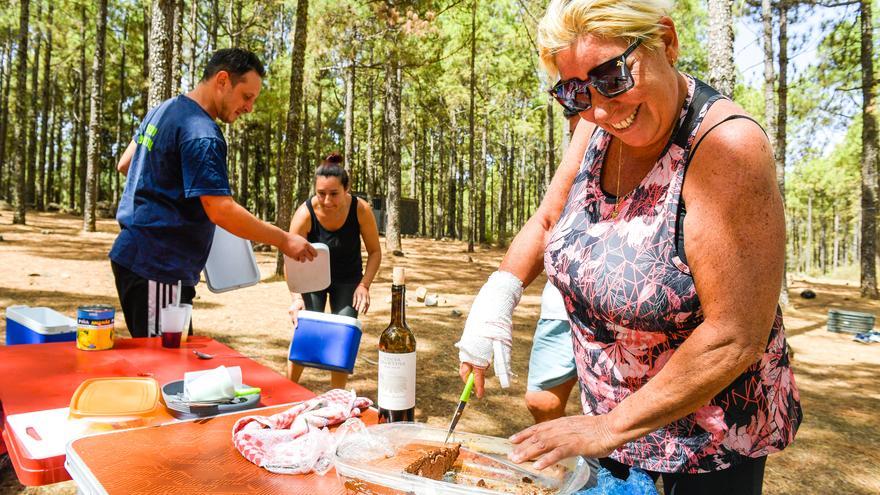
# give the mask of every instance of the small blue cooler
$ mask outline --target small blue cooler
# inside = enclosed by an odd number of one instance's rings
[[[6,345],[46,343],[51,342],[76,341],[77,333],[76,321],[61,314],[49,308],[43,307],[11,306],[6,309]]]
[[[289,360],[299,365],[341,372],[352,373],[357,355],[362,332],[360,320],[351,317],[304,310],[298,313],[298,323],[289,350]]]

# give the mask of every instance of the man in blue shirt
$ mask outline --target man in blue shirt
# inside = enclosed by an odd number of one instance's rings
[[[187,94],[173,97],[150,110],[119,161],[118,170],[128,176],[117,214],[121,230],[109,254],[124,317],[132,337],[145,337],[160,334],[158,311],[175,298],[176,284],[182,281],[181,302],[190,304],[195,295],[195,288],[208,257],[216,224],[238,237],[278,247],[285,254],[300,261],[313,259],[316,250],[303,238],[259,220],[232,199],[227,170],[227,144],[215,119],[231,124],[240,116],[251,111],[260,92],[265,71],[259,59],[249,51],[235,48],[220,50],[213,54],[198,85]]]

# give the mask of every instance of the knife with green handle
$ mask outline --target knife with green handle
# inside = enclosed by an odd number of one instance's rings
[[[456,409],[449,427],[447,435],[444,443],[448,442],[450,437],[455,429],[464,409],[468,402],[472,392],[475,378],[473,372],[471,372],[468,377],[465,387],[460,397],[460,400]]]

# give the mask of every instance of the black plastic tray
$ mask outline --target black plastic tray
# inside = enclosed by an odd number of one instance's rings
[[[258,407],[260,404],[261,395],[259,393],[237,398],[237,402],[229,404],[207,405],[195,405],[191,406],[177,401],[182,395],[184,390],[184,380],[177,380],[165,384],[162,388],[163,400],[168,411],[175,417],[179,419],[188,419],[211,416],[226,413],[241,411]],[[249,386],[243,384],[244,388]]]

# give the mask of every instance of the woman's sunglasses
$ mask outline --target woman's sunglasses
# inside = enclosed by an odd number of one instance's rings
[[[637,40],[628,47],[622,54],[595,67],[587,73],[587,81],[576,78],[569,79],[558,82],[549,92],[564,108],[568,113],[579,113],[587,110],[593,105],[589,87],[593,86],[598,93],[607,98],[613,98],[628,91],[634,87],[634,80],[626,62],[627,57],[640,45],[641,40]]]

